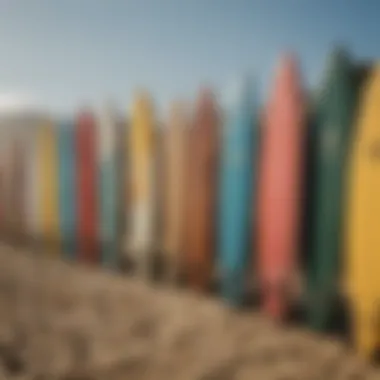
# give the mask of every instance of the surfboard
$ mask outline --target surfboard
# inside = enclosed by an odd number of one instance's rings
[[[251,243],[250,239],[253,228],[251,224],[254,204],[254,181],[256,177],[258,130],[256,100],[253,83],[248,79],[243,79],[238,81],[224,93],[222,105],[223,109],[222,137],[220,159],[220,200],[218,216],[219,223],[218,234],[218,258],[221,277],[221,294],[229,304],[237,306],[242,304],[247,290],[246,286],[249,264]]]
[[[6,220],[6,180],[7,164],[6,166],[7,158],[7,142],[6,138],[7,134],[6,126],[2,122],[0,125],[0,236],[4,239],[5,234]]]
[[[76,124],[75,139],[76,173],[76,196],[77,218],[77,227],[78,249],[79,260],[89,264],[94,264],[99,262],[99,256],[98,233],[99,229],[98,216],[97,192],[98,188],[96,154],[96,126],[94,116],[90,110],[84,109],[79,113]]]
[[[76,223],[77,222],[76,215],[75,178],[75,157],[74,122],[69,120],[61,120],[58,128],[59,146],[59,209],[61,241],[61,248],[66,259],[72,260],[76,259],[77,248]]]
[[[132,112],[128,143],[130,186],[130,215],[128,245],[128,253],[139,275],[144,278],[149,278],[152,268],[152,255],[154,247],[155,213],[154,207],[155,203],[154,184],[154,149],[155,145],[154,134],[155,122],[153,104],[149,95],[146,92],[142,91],[136,94]]]
[[[353,323],[353,335],[356,346],[360,354],[366,357],[370,357],[378,347],[380,335],[378,329],[380,317],[379,311],[380,289],[380,263],[378,253],[380,249],[380,235],[377,227],[380,216],[380,199],[378,195],[380,190],[380,117],[378,104],[380,99],[380,64],[376,63],[363,90],[363,95],[359,106],[355,137],[350,152],[349,169],[348,173],[347,220],[345,240],[346,246],[345,267],[345,288],[351,308],[351,315]]]
[[[38,243],[41,238],[41,217],[40,212],[41,208],[40,201],[41,201],[39,193],[41,188],[40,173],[40,167],[38,159],[39,155],[38,151],[39,147],[38,133],[38,129],[33,128],[33,132],[29,134],[28,138],[29,140],[26,146],[26,153],[27,157],[26,162],[26,190],[25,194],[26,212],[26,221],[28,237],[29,242],[33,244]]]
[[[289,302],[291,297],[296,276],[298,253],[300,237],[300,213],[302,182],[302,162],[304,154],[305,111],[303,94],[297,61],[291,54],[286,54],[280,61],[274,84],[274,88],[266,108],[263,124],[262,136],[258,209],[258,233],[257,237],[258,257],[257,265],[261,294],[263,298],[262,310],[276,320],[284,319],[289,311]]]
[[[4,233],[5,213],[4,201],[5,199],[5,170],[3,162],[1,161],[2,157],[1,157],[0,157],[0,235],[3,239],[4,237]],[[0,152],[0,156],[1,156],[1,153]]]
[[[187,112],[184,103],[177,101],[172,104],[166,127],[163,132],[164,139],[163,170],[165,174],[162,183],[164,187],[163,192],[164,199],[163,216],[164,223],[163,234],[163,249],[165,256],[167,278],[170,282],[174,282],[179,278],[183,256],[184,234],[184,210],[185,178],[186,174],[184,170],[186,147],[186,133],[188,126]]]
[[[310,259],[308,269],[308,296],[309,324],[316,329],[326,329],[330,327],[339,297],[339,269],[342,239],[342,224],[344,216],[343,204],[344,198],[344,178],[347,159],[347,152],[351,138],[353,120],[355,113],[355,97],[354,68],[347,53],[341,49],[336,49],[331,54],[316,103],[315,128],[312,144],[313,157],[312,162],[313,183],[314,187],[309,218],[311,223],[309,250]]]
[[[4,144],[2,157],[3,159],[3,213],[2,224],[3,222],[2,230],[4,238],[8,240],[10,235],[11,221],[11,195],[12,191],[11,187],[12,167],[12,141],[11,132],[9,126],[4,124],[3,136],[2,134]]]
[[[103,265],[108,268],[115,269],[118,265],[118,195],[117,190],[118,184],[117,159],[117,121],[115,113],[113,109],[110,105],[106,105],[99,110],[97,117],[98,168],[99,172],[98,181],[98,199],[100,231],[99,230],[101,245],[101,260]]]
[[[130,190],[129,181],[129,155],[127,154],[128,148],[128,123],[125,117],[120,117],[117,119],[116,132],[116,168],[118,181],[117,190],[117,202],[118,206],[117,215],[118,236],[117,249],[119,253],[119,259],[120,269],[124,272],[127,266],[126,261],[128,260],[127,251],[127,247],[126,245],[128,241],[129,231],[129,220],[131,219],[129,216],[129,194]]]
[[[26,196],[27,174],[26,170],[27,166],[26,159],[27,161],[27,145],[29,142],[27,136],[28,129],[25,120],[16,118],[14,128],[15,129],[13,150],[14,156],[14,185],[13,196],[14,204],[13,213],[17,243],[24,244],[26,240],[27,229],[26,216]]]
[[[187,156],[185,165],[187,171],[186,190],[185,262],[187,277],[190,286],[197,291],[207,291],[211,284],[212,279],[215,247],[216,218],[217,204],[217,181],[219,134],[219,116],[215,99],[211,89],[202,89],[196,102],[194,118],[188,132]]]
[[[11,164],[11,192],[10,196],[11,200],[10,204],[11,214],[10,213],[11,228],[12,238],[13,240],[17,239],[18,229],[17,223],[18,221],[18,208],[20,196],[20,188],[17,183],[19,178],[18,167],[19,169],[19,157],[17,156],[18,150],[18,145],[17,138],[13,137],[12,141]]]
[[[9,203],[8,211],[9,233],[9,237],[13,243],[17,236],[17,216],[17,207],[18,191],[15,191],[17,184],[16,164],[17,160],[16,158],[17,144],[14,132],[10,139],[9,164],[9,191],[8,195]]]
[[[164,124],[158,121],[157,120],[154,136],[155,145],[154,150],[154,186],[154,233],[153,241],[154,241],[153,257],[154,267],[154,279],[165,279],[166,274],[169,274],[171,266],[165,266],[165,252],[163,248],[165,229],[165,197],[166,181],[165,158],[165,131]],[[174,271],[172,271],[172,278],[174,281]],[[166,279],[170,278],[168,275]]]
[[[40,178],[41,184],[40,199],[39,204],[41,208],[41,232],[45,247],[47,251],[52,253],[57,254],[59,250],[60,239],[59,228],[59,202],[58,185],[59,181],[58,174],[58,143],[56,127],[52,120],[47,120],[42,123],[38,130],[38,137],[39,141],[38,154],[39,167],[38,169],[41,174]]]

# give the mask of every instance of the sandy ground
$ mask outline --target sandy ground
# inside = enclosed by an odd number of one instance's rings
[[[165,289],[142,284],[135,280],[100,272],[95,269],[70,266],[54,258],[47,258],[32,253],[0,246],[0,380],[4,379],[129,380],[141,379],[186,380],[343,380],[380,379],[380,371],[361,360],[339,341],[319,336],[298,328],[276,326],[254,311],[236,312],[228,309],[218,301],[203,298],[184,291]]]

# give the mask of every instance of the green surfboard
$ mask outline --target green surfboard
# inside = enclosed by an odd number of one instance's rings
[[[321,87],[314,100],[313,120],[311,128],[309,160],[310,175],[313,177],[311,182],[308,206],[308,215],[307,276],[308,283],[307,298],[308,323],[316,330],[327,330],[331,325],[339,296],[339,272],[342,253],[342,224],[344,216],[343,204],[345,193],[344,189],[347,154],[352,136],[360,77],[348,53],[342,49],[338,48],[331,53]]]

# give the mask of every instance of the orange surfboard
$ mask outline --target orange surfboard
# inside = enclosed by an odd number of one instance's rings
[[[187,156],[185,165],[187,170],[186,191],[185,252],[187,277],[191,287],[197,290],[205,291],[211,285],[213,256],[215,244],[215,237],[217,190],[218,129],[219,119],[216,104],[212,92],[205,89],[199,96],[196,107],[194,120],[188,132]]]
[[[186,191],[185,182],[186,174],[184,170],[186,139],[187,122],[185,105],[180,102],[174,102],[171,108],[169,119],[164,134],[164,169],[165,175],[163,180],[164,188],[164,210],[163,246],[167,267],[167,273],[170,281],[175,281],[178,277],[183,248],[183,221],[184,195]]]
[[[304,137],[304,103],[297,63],[293,56],[287,55],[281,60],[275,80],[273,92],[265,112],[263,123],[259,185],[258,216],[258,233],[257,237],[258,251],[258,273],[264,311],[276,319],[281,319],[286,315],[289,307],[289,298],[295,278],[299,239],[300,209],[302,201],[301,196],[302,168]]]

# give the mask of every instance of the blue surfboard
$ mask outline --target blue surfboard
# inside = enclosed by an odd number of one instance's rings
[[[97,136],[98,150],[97,150],[99,177],[98,176],[99,198],[98,200],[100,213],[99,218],[100,225],[101,253],[101,261],[104,266],[111,269],[116,269],[119,263],[118,250],[118,185],[117,146],[118,140],[117,131],[117,121],[116,116],[111,107],[107,106],[102,108],[99,113],[97,119]]]
[[[218,243],[219,265],[222,297],[232,306],[238,306],[244,301],[246,281],[248,270],[251,246],[250,238],[253,230],[252,223],[254,191],[254,180],[256,176],[256,157],[258,137],[258,128],[256,102],[256,96],[253,84],[248,80],[242,79],[229,89],[222,98],[223,115],[220,172],[220,185]]]
[[[77,245],[76,242],[76,217],[75,174],[75,160],[74,137],[74,126],[73,122],[67,121],[61,121],[59,125],[58,136],[59,164],[59,216],[61,243],[61,247],[65,258],[72,260],[74,260],[76,256]]]

